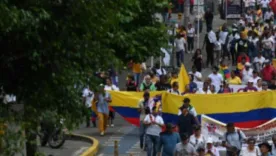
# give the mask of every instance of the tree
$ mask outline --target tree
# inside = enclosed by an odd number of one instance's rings
[[[167,40],[166,27],[161,23],[157,22],[153,14],[163,9],[163,2],[142,0],[117,0],[113,1],[107,0],[1,0],[0,5],[1,16],[0,23],[0,43],[2,50],[0,54],[0,67],[1,71],[0,84],[3,87],[6,94],[15,94],[17,98],[17,103],[24,104],[24,114],[16,113],[10,110],[10,106],[0,102],[0,111],[1,117],[0,123],[14,123],[26,130],[27,148],[27,155],[33,156],[36,148],[32,142],[36,138],[28,132],[37,128],[40,118],[44,112],[49,111],[56,112],[55,118],[65,118],[67,127],[71,129],[81,123],[84,115],[84,106],[81,104],[80,95],[82,88],[86,85],[97,86],[97,80],[92,74],[100,68],[107,69],[111,63],[116,66],[120,66],[130,59],[137,61],[143,61],[150,56],[156,56],[160,55],[160,47],[167,45]],[[8,135],[0,135],[0,140],[4,140]],[[8,156],[16,150],[10,150]],[[7,150],[12,148],[5,147]]]

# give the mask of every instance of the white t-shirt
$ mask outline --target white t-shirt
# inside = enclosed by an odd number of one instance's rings
[[[246,18],[249,23],[253,23],[253,15],[249,14],[251,15],[246,14]]]
[[[228,34],[227,30],[225,33],[225,31],[221,31],[219,34],[219,40],[221,44],[225,44],[226,39],[228,35]]]
[[[248,7],[249,5],[249,0],[243,0],[245,7]]]
[[[175,49],[176,47],[176,52],[178,52],[182,50],[186,51],[185,50],[184,44],[186,44],[186,40],[182,37],[180,38],[176,38],[175,41],[175,47],[176,45]]]
[[[250,151],[249,152],[248,147],[243,147],[241,151],[240,156],[261,156],[260,150],[258,147],[254,147],[256,148],[252,151]]]
[[[212,93],[208,88],[207,92],[203,91],[203,88],[199,88],[197,92],[195,93],[198,94],[212,94]]]
[[[189,37],[194,37],[195,29],[194,28],[190,28],[189,30],[188,28],[187,35]]]
[[[271,11],[267,12],[269,11],[267,11],[264,16],[264,20],[270,20],[274,15],[275,14]]]
[[[255,63],[259,63],[263,64],[265,60],[265,59],[262,55],[259,59],[259,57],[255,57],[253,62]]]
[[[214,155],[215,156],[220,156],[219,148],[218,150],[217,148],[213,146],[211,149],[211,151]],[[209,152],[208,151],[207,147],[205,150],[205,153]]]
[[[180,94],[179,90],[176,90],[176,91],[172,89],[168,89],[170,90],[167,90],[167,92],[172,94],[179,95],[180,95]]]
[[[191,72],[188,73],[194,75],[194,82],[197,83],[201,82],[202,81],[197,79],[202,79],[202,74],[200,72],[196,71],[195,73]]]
[[[248,71],[244,69],[243,68],[242,75],[242,80],[243,84],[247,84],[249,79],[253,77],[253,69],[249,68],[249,70]]]
[[[159,125],[153,124],[151,124],[151,125],[147,127],[146,134],[150,135],[159,136],[159,135],[162,130],[162,129]],[[163,125],[164,123],[164,122],[161,116],[157,115],[155,118],[152,114],[148,114],[148,116],[147,114],[144,120],[145,123],[152,123],[154,121],[155,123]]]
[[[112,84],[111,86],[105,85],[104,89],[107,91],[113,90],[114,91],[119,91],[119,88],[116,86]]]
[[[221,83],[222,85],[223,80],[223,76],[219,73],[215,74],[213,73],[209,75],[208,78],[210,78],[212,82],[212,85],[216,86],[215,87],[216,93],[220,88]]]
[[[268,6],[269,1],[267,0],[261,0],[262,9],[263,8],[267,8]]]
[[[249,0],[249,6],[253,6],[254,7],[255,6],[255,2],[257,1],[253,0]]]
[[[166,75],[167,73],[165,69],[163,68],[159,68],[161,69],[157,69],[156,71],[158,75]]]
[[[253,81],[253,85],[257,86],[257,82],[260,78],[261,79],[258,75],[255,79],[254,77],[252,78],[254,82]]]
[[[190,137],[190,140],[189,140],[191,144],[196,148],[194,149],[198,149],[198,147],[204,147],[206,143],[206,141],[205,137],[201,134],[199,138],[196,138],[194,134]]]
[[[255,86],[257,89],[257,91],[262,91],[262,85],[261,87]]]
[[[92,106],[92,102],[94,98],[94,93],[87,88],[86,87],[83,91],[82,97],[86,98],[85,99],[85,106],[87,107],[91,107]]]

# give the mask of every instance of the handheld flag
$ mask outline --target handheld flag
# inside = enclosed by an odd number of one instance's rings
[[[185,90],[185,86],[189,84],[190,82],[189,83],[189,78],[186,70],[184,64],[182,64],[180,70],[178,77],[179,89],[179,90],[182,94]]]

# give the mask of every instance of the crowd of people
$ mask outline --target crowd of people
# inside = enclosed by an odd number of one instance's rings
[[[178,71],[176,70],[169,72],[158,64],[148,70],[144,64],[131,61],[128,66],[133,72],[127,76],[126,85],[122,90],[144,92],[143,98],[138,103],[138,111],[140,114],[140,147],[147,151],[148,156],[154,156],[158,155],[169,156],[188,156],[192,155],[205,156],[219,156],[219,150],[215,145],[213,140],[202,135],[200,125],[195,108],[191,104],[190,99],[186,98],[183,100],[183,104],[179,109],[179,114],[178,119],[174,124],[170,123],[165,124],[162,115],[162,107],[160,97],[150,98],[150,91],[166,91],[169,93],[178,95],[193,94],[224,94],[236,92],[251,92],[276,90],[276,71],[273,65],[273,60],[275,56],[276,42],[276,31],[274,15],[273,11],[268,6],[269,1],[265,0],[253,4],[250,0],[244,0],[246,11],[237,22],[230,26],[223,24],[216,33],[212,27],[213,15],[208,9],[203,18],[205,19],[207,33],[204,39],[204,44],[207,56],[203,59],[202,50],[194,48],[194,39],[196,35],[197,28],[190,23],[187,28],[181,26],[177,31],[176,39],[174,41],[177,61],[177,65],[180,67],[184,60],[184,55],[192,54],[193,67],[188,74],[190,83],[186,85],[184,91],[180,93],[178,79]],[[92,123],[96,127],[95,113],[91,111],[91,107],[95,107],[99,123],[100,134],[104,135],[107,126],[114,126],[113,122],[115,114],[109,104],[112,100],[108,91],[113,90],[118,91],[118,77],[115,71],[113,69],[107,74],[103,72],[98,75],[102,82],[97,92],[93,92],[88,88],[83,91],[84,104],[88,107],[89,113],[87,120],[87,126],[90,126],[90,114],[92,113]],[[221,145],[226,151],[228,156],[272,156],[276,155],[276,134],[271,138],[273,142],[272,145],[267,142],[261,142],[257,147],[255,138],[247,138],[241,130],[236,129],[233,123],[227,123],[227,131],[224,135]],[[202,76],[202,69],[212,67],[212,73],[205,77]],[[242,148],[243,143],[248,145]],[[163,131],[164,126],[166,130]]]

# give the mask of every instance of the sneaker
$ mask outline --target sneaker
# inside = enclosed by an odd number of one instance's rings
[[[104,132],[101,132],[100,135],[103,136],[104,136]]]
[[[111,124],[111,127],[114,127],[114,124]]]

